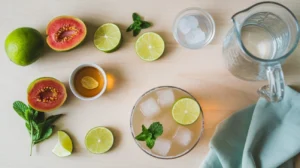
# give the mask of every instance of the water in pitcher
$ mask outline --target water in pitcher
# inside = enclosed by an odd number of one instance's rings
[[[288,28],[283,20],[275,15],[269,12],[261,12],[255,14],[251,16],[245,21],[241,31],[241,35],[242,41],[247,50],[253,55],[257,57],[262,59],[269,60],[275,59],[281,56],[285,49],[287,49],[287,45],[290,40],[289,33],[284,33],[289,31]],[[275,22],[277,24],[271,24]],[[277,33],[281,31],[282,33]]]

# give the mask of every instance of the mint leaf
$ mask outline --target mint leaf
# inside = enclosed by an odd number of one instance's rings
[[[31,122],[33,119],[33,110],[32,112],[29,108],[25,110],[25,117],[27,121]]]
[[[31,112],[33,112],[33,119],[36,119],[39,113],[39,112],[35,110]]]
[[[149,138],[146,140],[146,144],[149,149],[152,149],[155,144],[155,139]]]
[[[133,36],[137,36],[141,31],[141,29],[134,29],[133,32]]]
[[[38,124],[44,122],[45,118],[45,113],[43,112],[38,111],[29,106],[28,105],[30,112],[31,110],[32,115],[32,119]]]
[[[132,16],[133,20],[136,21],[141,20],[141,18],[137,13],[133,13]]]
[[[141,28],[144,29],[151,27],[152,24],[151,23],[146,21],[142,21]]]
[[[154,139],[155,139],[160,136],[161,136],[163,132],[163,128],[162,124],[159,123],[159,122],[155,122],[151,124],[148,130],[151,134],[152,133]]]
[[[64,115],[62,114],[58,114],[60,115],[56,115],[50,116],[45,120],[37,124],[35,123],[37,122],[32,122],[33,126],[34,127],[36,131],[33,136],[34,137],[33,142],[35,144],[40,142],[50,137],[51,136],[53,131],[54,125],[51,125],[62,116]],[[44,114],[38,114],[42,117],[44,117]],[[40,111],[39,113],[41,113]]]
[[[148,130],[143,124],[142,126],[142,131],[144,132],[148,132]]]
[[[133,13],[132,16],[134,23],[133,23],[127,28],[126,32],[134,31],[133,32],[133,36],[137,36],[141,31],[141,29],[144,29],[150,27],[152,24],[151,23],[146,21],[142,21],[141,17],[136,13]]]
[[[142,133],[141,133],[137,136],[134,138],[140,141],[146,141],[146,144],[148,148],[152,149],[155,144],[156,139],[160,136],[162,135],[163,131],[163,125],[158,122],[153,122],[148,129],[143,125],[142,126]]]
[[[49,116],[44,123],[45,125],[45,127],[49,127],[50,126],[57,120],[61,117],[63,116],[63,114],[59,114],[57,115]]]
[[[32,115],[33,119],[36,119],[38,115],[39,112],[31,107],[29,105],[28,108],[31,112],[33,116]]]
[[[45,113],[43,112],[38,111],[29,106],[25,105],[22,101],[17,101],[13,103],[13,107],[17,114],[25,120],[26,120],[25,125],[29,133],[31,138],[31,142],[30,155],[31,157],[32,149],[33,145],[34,145],[43,141],[47,139],[52,135],[54,127],[53,123],[60,118],[64,114],[55,115],[48,117],[45,121]]]
[[[134,26],[135,24],[136,28],[141,28],[142,22],[143,21],[137,20],[139,21],[134,21]]]
[[[38,124],[44,122],[45,118],[45,113],[43,112],[39,112],[37,111],[38,114],[36,118],[35,117],[35,122]]]
[[[132,24],[127,28],[126,32],[129,32],[133,30],[134,28],[134,24]]]
[[[34,144],[40,143],[41,142],[47,139],[51,136],[53,132],[54,126],[50,126],[52,127],[48,127],[46,131],[44,133],[41,138],[35,141],[34,140]]]
[[[30,135],[31,133],[31,127],[28,121],[27,123],[26,121],[25,125],[29,133]]]
[[[34,138],[34,140],[36,140],[40,139],[42,132],[42,127],[40,125],[36,124],[36,122],[35,121],[31,121],[31,123],[34,129],[33,133],[32,131]]]
[[[134,138],[137,139],[139,141],[145,141],[150,137],[151,139],[152,135],[152,134],[148,132],[147,133],[143,132],[141,133],[137,136]]]
[[[144,125],[142,125],[142,133],[141,133],[134,138],[140,141],[146,141],[147,138],[148,140],[149,136],[151,139],[152,135]]]
[[[52,125],[53,123],[61,117],[64,115],[62,114],[58,114],[60,115],[56,115],[50,116],[45,120],[44,121],[39,123],[36,127],[36,125],[33,125],[37,131],[34,137],[37,139],[34,139],[34,144],[38,143],[50,137],[51,136],[53,131],[54,125]],[[42,114],[38,114],[41,115],[43,117],[45,116]],[[39,113],[41,113],[40,111]],[[33,123],[35,123],[34,121]]]
[[[13,104],[13,108],[17,113],[17,114],[25,120],[27,120],[25,114],[25,113],[28,108],[28,106],[22,102],[20,101],[15,101]]]

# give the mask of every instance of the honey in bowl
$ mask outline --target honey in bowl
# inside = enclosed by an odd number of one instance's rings
[[[100,71],[96,68],[92,67],[85,67],[81,69],[75,74],[74,81],[74,85],[77,92],[81,95],[85,97],[93,97],[99,94],[102,90],[104,86],[104,77]]]

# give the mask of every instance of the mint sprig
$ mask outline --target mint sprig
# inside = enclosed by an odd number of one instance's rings
[[[153,122],[148,129],[143,125],[142,126],[142,132],[134,138],[137,139],[139,141],[146,141],[146,144],[151,150],[155,144],[156,139],[160,136],[161,136],[163,132],[163,128],[162,124],[158,122]]]
[[[149,22],[145,21],[144,22],[141,18],[137,13],[133,13],[132,16],[132,18],[134,22],[127,28],[126,32],[134,31],[133,32],[133,36],[136,36],[142,31],[140,30],[148,28],[153,25]]]
[[[52,135],[54,127],[53,123],[60,118],[63,114],[56,115],[50,116],[46,119],[45,120],[45,116],[44,112],[40,112],[34,109],[20,101],[16,101],[13,103],[13,107],[19,116],[25,120],[25,125],[30,135],[31,139],[30,155],[30,157],[32,153],[32,149],[33,145],[37,144],[47,139]]]

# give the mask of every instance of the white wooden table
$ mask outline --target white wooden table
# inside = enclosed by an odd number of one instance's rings
[[[256,102],[258,97],[255,90],[265,82],[248,82],[237,79],[228,72],[223,64],[222,51],[222,41],[231,25],[230,17],[236,12],[250,6],[258,1],[250,0],[147,0],[54,0],[0,0],[0,44],[1,48],[0,53],[0,114],[0,128],[1,132],[0,145],[0,168],[45,168],[60,167],[81,168],[85,167],[120,168],[134,168],[138,167],[149,168],[198,168],[208,151],[208,144],[218,123],[236,111]],[[132,107],[139,96],[146,91],[159,85],[172,85],[180,87],[192,93],[201,104],[204,111],[205,121],[205,132],[196,148],[185,156],[174,160],[161,160],[153,158],[144,153],[135,143],[130,132],[129,119]],[[114,86],[100,98],[91,102],[80,101],[69,91],[68,100],[64,106],[51,114],[65,113],[67,115],[56,123],[57,128],[68,132],[72,137],[75,148],[74,154],[65,158],[59,158],[50,152],[57,142],[56,133],[48,140],[35,147],[33,151],[33,156],[29,156],[30,139],[23,122],[12,109],[12,103],[16,100],[26,101],[26,90],[29,83],[36,78],[44,76],[52,76],[62,81],[68,86],[68,79],[73,69],[78,65],[85,62],[94,62],[103,67],[114,79]],[[45,52],[44,56],[35,63],[26,67],[19,67],[10,62],[6,55],[3,47],[5,38],[13,29],[26,26],[35,28],[44,34],[46,26],[51,19],[60,15],[74,15],[84,20],[89,28],[86,42],[81,46],[69,52],[56,52],[48,48]],[[181,10],[194,6],[200,7],[211,13],[216,23],[216,35],[211,44],[200,50],[189,50],[179,46],[173,38],[171,30],[174,18]],[[134,49],[135,38],[125,31],[132,21],[131,16],[133,12],[138,12],[148,21],[153,22],[154,26],[146,30],[159,33],[164,39],[166,43],[166,51],[163,57],[157,61],[150,63],[145,62],[138,58]],[[106,54],[99,51],[93,45],[93,35],[97,27],[106,22],[113,22],[120,26],[124,40],[120,49],[114,53]],[[106,154],[98,155],[91,154],[85,149],[84,138],[87,131],[96,126],[106,126],[112,129],[116,140],[113,149]],[[287,83],[300,88],[300,46],[287,63],[284,67]],[[289,7],[300,19],[300,0],[281,0],[280,2]]]

